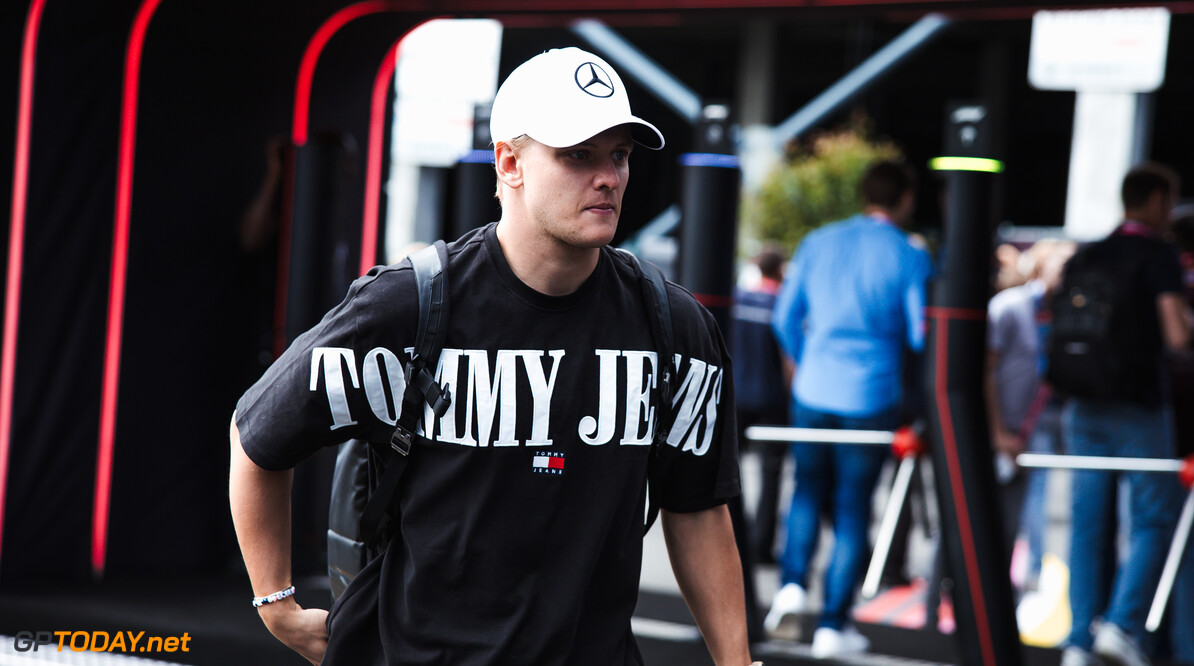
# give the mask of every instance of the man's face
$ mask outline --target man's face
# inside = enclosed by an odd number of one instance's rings
[[[543,233],[566,245],[589,248],[602,246],[611,242],[616,230],[629,173],[629,156],[634,144],[628,127],[620,126],[605,131],[579,144],[564,148],[554,148],[532,141],[518,153],[522,170],[523,202],[536,227]]]

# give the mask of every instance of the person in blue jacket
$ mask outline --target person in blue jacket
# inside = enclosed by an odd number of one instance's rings
[[[922,244],[902,230],[911,220],[915,204],[915,173],[903,164],[884,160],[869,167],[860,185],[863,213],[825,226],[807,235],[789,264],[771,322],[784,352],[794,360],[792,423],[797,427],[854,430],[889,430],[900,426],[904,350],[921,351],[924,343],[923,313],[932,261]],[[849,611],[870,554],[868,535],[873,491],[889,451],[883,447],[796,443],[791,448],[796,465],[796,483],[787,522],[786,544],[781,560],[782,584],[764,626],[773,633],[786,617],[807,611],[810,565],[817,548],[821,515],[828,515],[834,530],[834,551],[824,578],[824,602],[812,643],[813,656],[822,657],[866,651],[869,642],[849,623]]]

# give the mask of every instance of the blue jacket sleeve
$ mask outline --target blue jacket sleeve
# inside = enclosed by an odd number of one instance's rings
[[[926,253],[922,251],[917,254],[918,261],[911,273],[909,282],[906,288],[905,299],[905,313],[907,324],[907,346],[914,351],[919,352],[923,350],[925,342],[925,317],[924,313],[927,302],[927,285],[932,269],[931,261]]]
[[[799,251],[789,265],[774,308],[772,318],[772,325],[776,338],[784,352],[796,362],[799,362],[804,340],[803,320],[807,311],[807,303],[803,289],[801,272],[803,264],[803,253]]]

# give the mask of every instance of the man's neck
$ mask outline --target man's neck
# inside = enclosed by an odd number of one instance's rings
[[[875,205],[869,205],[864,207],[863,214],[868,216],[898,227],[899,225],[895,220],[888,209],[884,207]]]
[[[516,277],[530,288],[549,296],[563,296],[575,292],[588,278],[596,267],[600,254],[600,248],[578,248],[569,246],[535,231],[531,225],[518,222],[504,214],[496,229],[497,239],[507,262]]]
[[[1164,231],[1164,225],[1158,222],[1150,215],[1145,212],[1135,211],[1125,211],[1124,221],[1123,225],[1139,225],[1144,227],[1154,233],[1160,233]]]

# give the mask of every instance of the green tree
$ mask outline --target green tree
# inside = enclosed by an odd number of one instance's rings
[[[861,212],[862,206],[858,192],[860,181],[867,167],[880,159],[901,159],[901,151],[890,141],[869,139],[865,121],[855,120],[845,127],[819,134],[790,154],[786,160],[775,167],[755,193],[744,198],[742,211],[743,229],[748,236],[739,246],[745,247],[768,242],[777,243],[789,253],[793,252],[805,234],[826,223],[845,218]]]

